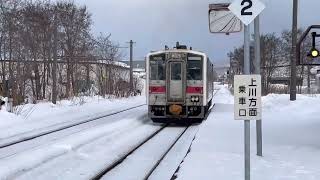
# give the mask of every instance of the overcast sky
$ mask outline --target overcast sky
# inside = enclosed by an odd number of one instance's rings
[[[100,32],[105,33],[112,33],[112,41],[119,42],[121,46],[127,46],[126,43],[131,39],[135,41],[134,54],[135,59],[143,59],[146,54],[152,50],[164,49],[164,44],[173,47],[177,41],[207,53],[212,61],[217,64],[221,64],[227,61],[227,53],[236,47],[240,46],[243,42],[243,33],[233,34],[229,36],[224,35],[210,34],[208,27],[208,4],[217,2],[219,0],[88,0],[75,0],[76,4],[86,5],[92,14],[92,18],[94,22],[92,30],[93,34],[98,35]],[[261,15],[261,31],[265,33],[270,32],[280,33],[282,30],[291,29],[292,20],[292,0],[268,0],[267,7]],[[306,27],[312,24],[320,24],[320,0],[300,0],[299,9],[299,27]]]

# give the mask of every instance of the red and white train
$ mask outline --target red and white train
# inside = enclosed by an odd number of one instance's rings
[[[205,117],[212,103],[213,93],[214,89],[213,84],[213,66],[206,54],[198,51],[190,50],[185,46],[178,43],[176,47],[172,49],[165,48],[165,50],[149,53],[146,59],[146,69],[147,73],[146,78],[146,86],[149,90],[147,93],[148,113],[150,118],[155,122],[176,122],[176,121],[185,123],[194,122],[201,122]]]

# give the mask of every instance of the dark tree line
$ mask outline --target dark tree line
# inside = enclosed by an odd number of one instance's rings
[[[87,91],[93,83],[91,79],[94,77],[98,88],[98,94],[103,95],[107,93],[114,93],[112,89],[117,89],[112,87],[118,83],[116,79],[112,79],[116,69],[106,65],[113,65],[113,61],[119,60],[121,56],[118,46],[110,40],[110,35],[104,35],[102,34],[98,37],[94,37],[90,32],[92,25],[91,15],[86,6],[79,6],[70,1],[51,2],[50,0],[39,0],[35,1],[29,0],[0,0],[0,74],[1,78],[0,95],[13,97],[16,105],[22,103],[27,96],[31,96],[34,100],[50,99],[55,103],[58,98],[68,98],[73,96],[77,96],[80,92]],[[84,87],[81,82],[85,83]]]
[[[271,84],[272,78],[282,78],[285,80],[289,80],[290,73],[290,63],[292,55],[291,45],[292,45],[291,31],[286,31],[281,32],[281,35],[277,35],[274,33],[270,33],[261,35],[261,63],[262,87],[263,93],[266,94],[273,92],[275,92]],[[240,74],[242,73],[243,65],[243,45],[242,47],[236,48],[231,52],[229,54],[231,65],[231,75]],[[310,71],[304,66],[297,66],[297,72],[296,76],[301,80],[305,79],[306,75],[310,78]],[[302,58],[307,58],[307,54],[310,52],[311,44],[311,39],[309,38],[303,43]],[[254,72],[254,48],[253,41],[250,52],[251,66],[251,72]],[[300,93],[301,91],[302,81],[298,86]],[[298,36],[301,36],[303,31],[299,29]],[[282,93],[287,93],[287,89]],[[290,81],[286,84],[289,85]]]

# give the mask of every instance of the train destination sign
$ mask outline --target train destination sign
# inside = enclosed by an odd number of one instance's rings
[[[230,11],[236,15],[245,25],[249,25],[265,8],[266,7],[265,4],[258,0],[236,0],[228,7]]]
[[[235,120],[261,120],[262,107],[261,102],[261,76],[259,75],[236,75],[234,78],[234,95],[235,101],[234,114]]]

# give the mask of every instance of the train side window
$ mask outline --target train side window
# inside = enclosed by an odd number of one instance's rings
[[[181,63],[172,63],[171,66],[171,80],[182,80],[181,73],[182,69],[181,71]]]
[[[188,67],[187,72],[187,79],[190,80],[202,80],[202,60],[188,60],[187,69]]]

